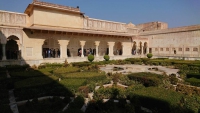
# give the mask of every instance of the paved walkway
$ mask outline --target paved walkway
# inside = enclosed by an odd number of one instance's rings
[[[19,113],[17,105],[13,91],[15,90],[14,89],[10,90],[9,91],[9,98],[10,104],[9,102],[10,108],[13,112],[14,113]],[[11,77],[8,71],[7,72],[6,70],[7,78],[11,78]]]
[[[177,69],[173,69],[161,66],[155,66],[139,65],[127,64],[125,65],[108,65],[100,67],[100,70],[107,72],[106,73],[110,72],[113,73],[117,73],[115,72],[126,74],[131,73],[146,72],[150,72],[158,74],[163,74],[164,71],[167,75],[174,74],[176,74],[178,76],[180,75],[176,72],[180,71]],[[123,70],[115,71],[113,71],[114,66],[115,67],[123,68]],[[148,70],[153,68],[158,68],[158,71],[154,70]]]

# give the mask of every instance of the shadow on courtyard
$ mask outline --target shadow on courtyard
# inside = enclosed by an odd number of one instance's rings
[[[62,109],[67,103],[55,99],[49,100],[55,102],[49,105],[43,105],[39,104],[37,98],[42,97],[49,96],[69,98],[70,97],[74,97],[77,89],[70,89],[60,83],[60,78],[54,75],[54,70],[60,67],[55,65],[51,67],[41,67],[41,70],[34,69],[34,66],[31,68],[22,57],[19,57],[20,51],[17,53],[14,52],[23,48],[18,47],[17,42],[18,38],[14,36],[9,37],[7,42],[5,45],[5,40],[1,37],[5,37],[1,32],[1,33],[0,59],[1,66],[6,65],[6,66],[1,68],[6,72],[5,69],[8,71],[11,77],[8,81],[6,78],[7,90],[14,89],[14,93],[16,102],[27,100],[23,107],[19,107],[20,113],[24,113],[28,112],[31,113],[35,113],[37,109],[41,111],[51,108],[53,109],[52,111],[54,112],[59,109]],[[174,112],[179,112],[183,113],[185,112],[189,113],[193,113],[193,111],[189,109],[184,108],[184,107],[180,102],[180,106],[171,106],[168,102],[148,97],[144,97],[137,95],[134,97],[130,98],[131,102],[134,106],[134,110],[140,112],[140,106],[147,108],[157,113],[167,113],[172,112],[169,110],[174,110]],[[122,109],[128,109],[124,106],[125,103],[116,104],[110,101],[104,103],[91,103],[86,111],[87,113],[91,113],[95,111],[95,112],[100,113],[106,110],[110,111],[115,111],[118,107],[122,107]],[[31,106],[30,104],[30,99],[36,100],[34,102]],[[5,55],[7,60],[3,61],[3,56],[5,59]],[[40,106],[34,105],[35,104],[42,105]],[[20,67],[19,64],[24,64]],[[5,105],[10,103],[6,102]],[[133,108],[128,108],[131,109]]]

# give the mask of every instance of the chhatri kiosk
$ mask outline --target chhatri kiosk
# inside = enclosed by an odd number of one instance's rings
[[[15,64],[21,65],[25,64],[36,65],[47,62],[51,63],[55,62],[62,63],[66,60],[69,62],[74,62],[87,61],[87,55],[92,53],[95,57],[95,61],[103,60],[103,55],[108,54],[113,59],[119,59],[145,57],[147,53],[152,53],[155,58],[160,57],[194,60],[200,60],[200,25],[195,25],[168,29],[167,23],[161,22],[152,22],[136,25],[129,23],[123,23],[90,18],[80,11],[78,7],[76,8],[33,0],[33,2],[28,5],[24,13],[19,13],[0,10],[0,66]]]

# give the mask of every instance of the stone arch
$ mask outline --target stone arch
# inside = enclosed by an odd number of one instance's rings
[[[20,47],[20,42],[18,37],[14,35],[12,35],[7,38],[6,49],[6,55],[7,59],[20,59],[21,57],[21,50],[19,49]]]
[[[147,42],[144,42],[143,50],[143,54],[147,54]]]
[[[77,38],[71,38],[69,43],[67,47],[69,49],[70,53],[70,55],[71,57],[78,56],[78,53],[81,48],[79,43],[80,43],[79,39],[78,41]]]
[[[88,54],[90,54],[90,51],[92,55],[93,53],[93,49],[95,49],[95,45],[93,40],[86,40],[84,48],[84,54],[85,52],[84,56],[88,56]]]
[[[51,38],[46,38],[48,39],[44,40],[44,42],[42,46],[42,54],[43,58],[56,58],[60,57],[60,51],[61,53],[60,49],[60,45],[57,39]]]
[[[108,52],[107,50],[108,48],[107,42],[105,40],[101,40],[99,45],[99,49],[98,49],[100,57],[101,56],[103,56],[109,53]]]
[[[114,52],[113,54],[116,55],[122,55],[122,51],[123,53],[122,48],[122,43],[120,42],[115,42],[114,49],[113,53]]]
[[[18,29],[6,28],[4,30],[4,27],[1,31],[5,38],[6,36],[7,38],[14,35],[14,36],[18,37],[20,45],[21,44],[23,44],[23,39],[22,41],[23,35],[23,31],[22,33],[23,30],[22,29]]]
[[[136,55],[137,44],[135,40],[132,44],[133,44],[132,47],[132,55]]]

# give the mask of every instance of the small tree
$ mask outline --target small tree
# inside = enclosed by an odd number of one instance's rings
[[[148,53],[147,56],[148,58],[152,58],[153,54],[152,56],[152,53]]]
[[[90,54],[89,56],[88,54],[88,59],[91,63],[94,59],[94,56]]]
[[[107,61],[109,61],[110,57],[108,55],[104,55],[104,59]]]

